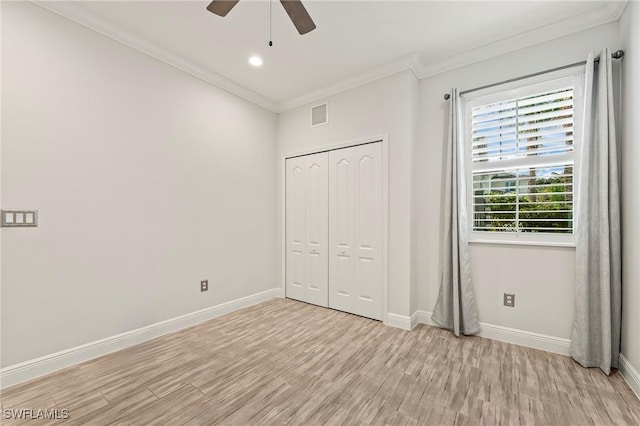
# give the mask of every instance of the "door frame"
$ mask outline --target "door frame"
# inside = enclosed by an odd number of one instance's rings
[[[388,325],[389,266],[389,158],[388,133],[354,140],[285,154],[280,157],[281,183],[281,212],[280,216],[281,244],[280,250],[281,256],[281,295],[286,298],[286,176],[286,160],[290,158],[319,153],[373,143],[382,143],[382,229],[382,293],[381,297],[382,303],[382,322]]]

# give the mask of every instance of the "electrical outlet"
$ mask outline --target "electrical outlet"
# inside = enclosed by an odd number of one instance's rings
[[[504,306],[510,307],[514,307],[515,305],[515,294],[510,294],[504,293],[504,297],[503,302]]]
[[[200,290],[202,292],[208,291],[208,280],[201,280],[200,285],[201,285]]]

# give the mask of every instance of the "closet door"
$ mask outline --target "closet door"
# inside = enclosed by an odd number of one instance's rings
[[[328,307],[328,198],[328,153],[323,153],[305,156],[306,164],[306,265],[307,278],[304,301],[322,306]]]
[[[329,307],[348,312],[353,312],[355,288],[353,260],[354,234],[355,177],[354,148],[347,148],[329,152],[329,303]]]
[[[327,252],[328,222],[328,182],[327,153],[320,153],[286,160],[286,295],[291,298],[323,306],[328,306],[328,256]]]
[[[330,152],[329,157],[329,306],[333,308],[380,320],[382,316],[382,143],[374,143]]]

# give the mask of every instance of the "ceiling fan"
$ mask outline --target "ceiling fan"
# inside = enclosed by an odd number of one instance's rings
[[[305,34],[315,29],[316,26],[301,1],[302,0],[279,0],[296,28],[301,35]],[[214,0],[207,6],[207,10],[219,16],[225,17],[237,3],[240,0]]]

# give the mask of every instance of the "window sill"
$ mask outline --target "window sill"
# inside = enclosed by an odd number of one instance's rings
[[[549,247],[559,247],[574,248],[576,247],[575,242],[543,241],[534,241],[512,240],[497,240],[477,239],[469,239],[469,243],[475,245],[511,245],[526,246]]]

